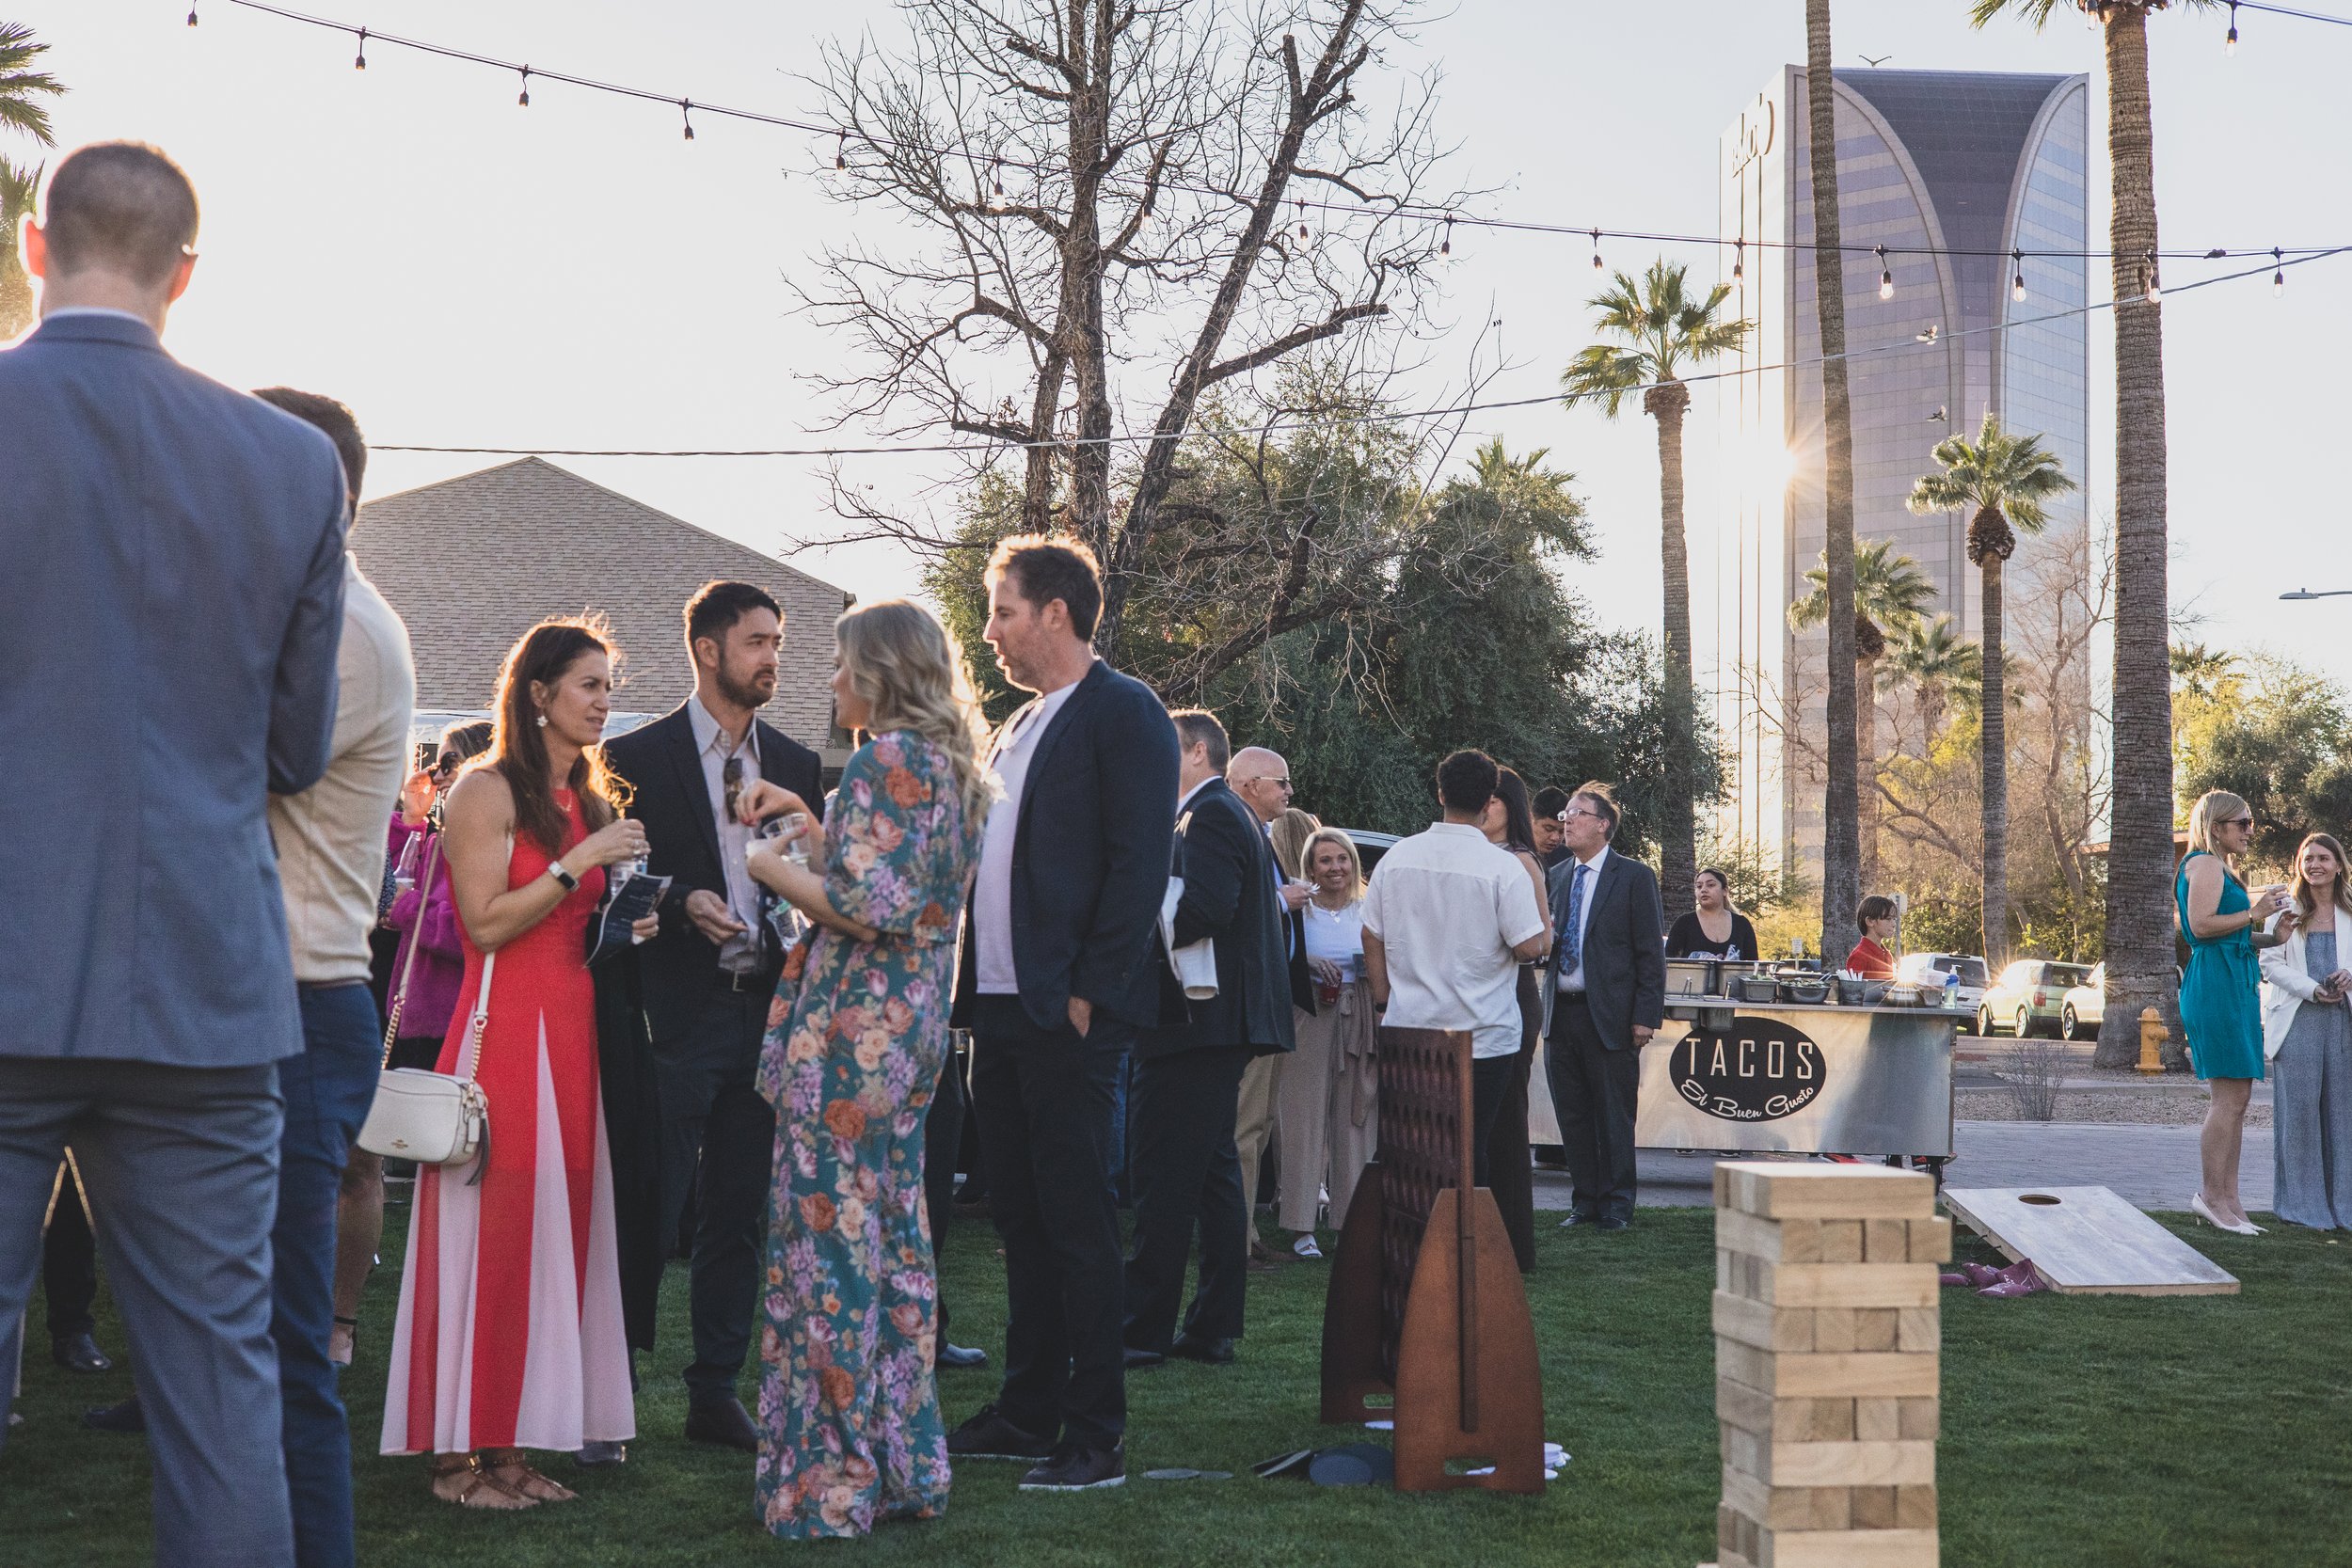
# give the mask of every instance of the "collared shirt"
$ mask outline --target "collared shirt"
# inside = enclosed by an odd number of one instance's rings
[[[151,324],[136,313],[115,308],[85,306],[81,307],[61,307],[45,312],[40,319],[43,321],[79,316],[85,317],[95,316],[116,317],[135,322],[152,330]]]
[[[1586,867],[1581,907],[1577,910],[1576,944],[1578,961],[1574,968],[1562,970],[1557,988],[1562,991],[1582,991],[1586,985],[1582,958],[1584,934],[1588,927],[1602,868],[1611,851],[1605,844],[1589,859],[1578,863],[1572,855],[1567,863],[1569,889],[1572,897],[1577,863]]]
[[[1474,1057],[1489,1058],[1517,1053],[1521,1026],[1517,996],[1518,960],[1511,949],[1542,932],[1545,920],[1523,863],[1472,825],[1441,822],[1391,847],[1375,870],[1362,905],[1362,927],[1384,945],[1390,983],[1390,1002],[1382,1022],[1391,1026],[1470,1031]]]
[[[755,715],[739,740],[729,736],[696,696],[689,699],[687,711],[708,791],[717,834],[729,914],[746,929],[722,945],[717,958],[722,969],[736,973],[757,971],[761,961],[761,916],[757,888],[748,870],[746,853],[752,832],[727,807],[724,770],[729,757],[741,756],[738,792],[761,777]]]
[[[1185,791],[1177,804],[1176,813],[1177,820],[1181,821],[1188,809],[1192,801],[1216,775],[1211,775]]]
[[[415,681],[408,637],[399,617],[347,556],[342,627],[337,660],[339,693],[328,767],[319,782],[297,796],[270,798],[268,816],[278,860],[295,979],[312,985],[368,980],[370,974],[369,934],[375,922],[387,846],[386,825],[406,776]]]
[[[1002,789],[986,820],[973,898],[976,946],[977,990],[982,994],[1015,995],[1019,989],[1011,925],[1011,872],[1025,776],[1040,739],[1078,683],[1074,682],[1039,698],[1011,722],[998,740],[991,764]]]

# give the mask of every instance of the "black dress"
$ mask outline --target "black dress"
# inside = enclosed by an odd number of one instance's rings
[[[1669,959],[1697,957],[1754,960],[1760,958],[1757,937],[1748,917],[1734,911],[1729,940],[1719,943],[1709,939],[1702,927],[1698,914],[1694,911],[1683,914],[1677,920],[1666,938],[1665,950]]]

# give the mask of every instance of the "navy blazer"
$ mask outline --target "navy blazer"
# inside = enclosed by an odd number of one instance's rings
[[[1212,778],[1193,796],[1178,826],[1172,872],[1184,879],[1173,923],[1175,942],[1181,947],[1206,938],[1214,939],[1218,995],[1189,1002],[1161,956],[1162,1001],[1160,1026],[1140,1035],[1136,1051],[1145,1058],[1206,1048],[1248,1045],[1263,1055],[1295,1049],[1289,950],[1291,923],[1275,890],[1276,862],[1259,819],[1221,778]]]
[[[329,760],[342,606],[347,501],[342,467],[329,439],[308,423],[177,364],[144,323],[116,313],[56,316],[0,358],[0,778],[7,779],[10,821],[0,849],[0,1056],[123,1059],[206,1069],[260,1065],[300,1052],[304,1043],[266,799],[309,788]]]
[[[607,744],[603,751],[610,768],[629,784],[632,797],[627,815],[644,823],[648,843],[648,873],[674,879],[661,909],[660,934],[635,951],[648,1022],[656,1037],[668,1038],[684,1027],[693,1009],[717,982],[719,950],[683,911],[687,895],[700,889],[727,898],[716,816],[686,704]],[[818,754],[755,717],[761,777],[799,795],[819,819],[823,810],[821,763]],[[768,969],[781,963],[771,934],[761,932]]]
[[[1630,1048],[1636,1023],[1656,1029],[1662,1023],[1665,968],[1662,908],[1656,877],[1648,866],[1612,848],[1603,862],[1596,886],[1586,889],[1593,906],[1586,919],[1581,952],[1587,1006],[1605,1049]],[[1555,940],[1545,972],[1545,1030],[1547,1034],[1565,956],[1566,905],[1576,862],[1573,856],[1549,870],[1548,885]]]
[[[1024,1010],[1041,1029],[1064,1029],[1073,995],[1137,1028],[1156,1022],[1159,1009],[1157,923],[1171,863],[1179,760],[1177,735],[1164,706],[1146,686],[1097,658],[1047,725],[1026,769],[1016,825],[1011,871],[1012,947]],[[953,1022],[970,1028],[977,983],[976,895],[967,910]]]

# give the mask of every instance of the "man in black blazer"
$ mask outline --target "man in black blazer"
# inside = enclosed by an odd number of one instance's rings
[[[985,637],[1012,684],[1038,694],[1000,732],[990,764],[1004,792],[987,820],[965,929],[953,1022],[975,1031],[972,1088],[993,1217],[1003,1241],[1009,1284],[1005,1377],[999,1397],[948,1435],[953,1458],[1027,1461],[1023,1490],[1075,1491],[1124,1481],[1121,1257],[1110,1177],[1113,1085],[1137,1027],[1156,1022],[1159,999],[1154,932],[1170,866],[1178,772],[1175,729],[1149,689],[1095,658],[1089,642],[1103,602],[1093,556],[1078,544],[1024,535],[1002,543],[986,568],[991,608]]]
[[[1568,857],[1548,873],[1555,941],[1547,974],[1547,1069],[1573,1185],[1570,1225],[1592,1224],[1604,1231],[1623,1230],[1632,1216],[1636,1184],[1634,1133],[1640,1051],[1663,1021],[1664,974],[1663,917],[1657,881],[1649,867],[1610,849],[1621,812],[1606,785],[1590,782],[1576,791],[1559,816]]]
[[[774,693],[783,627],[777,601],[755,585],[724,581],[707,584],[685,608],[686,642],[696,678],[693,694],[675,711],[607,744],[606,758],[633,792],[628,813],[646,825],[650,873],[674,879],[662,907],[660,935],[634,954],[649,1036],[656,1105],[608,1104],[609,1120],[654,1116],[656,1171],[616,1172],[616,1181],[650,1182],[659,1198],[649,1222],[623,1240],[625,1282],[657,1281],[691,1187],[695,1191],[690,1307],[695,1358],[683,1374],[691,1402],[684,1433],[690,1439],[756,1450],[756,1430],[736,1394],[736,1381],[747,1355],[757,1281],[759,1230],[770,1189],[774,1112],[753,1087],[759,1050],[783,958],[743,860],[750,832],[736,818],[735,800],[746,784],[764,777],[822,810],[821,768],[817,754],[756,718]],[[642,1147],[625,1131],[612,1147]]]
[[[1171,1354],[1216,1365],[1230,1362],[1243,1328],[1248,1216],[1234,1129],[1242,1074],[1254,1058],[1294,1050],[1287,919],[1263,823],[1223,779],[1230,745],[1220,722],[1204,709],[1184,709],[1171,715],[1182,748],[1174,872],[1184,883],[1172,923],[1175,946],[1213,940],[1217,988],[1214,997],[1189,1001],[1163,964],[1161,1024],[1141,1034],[1132,1110],[1136,1213],[1134,1247],[1126,1267],[1125,1356],[1130,1367],[1154,1365]],[[1175,1332],[1184,1269],[1197,1220],[1200,1240],[1200,1281],[1181,1335]]]

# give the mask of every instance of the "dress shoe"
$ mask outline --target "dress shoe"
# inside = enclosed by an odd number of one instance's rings
[[[1004,1417],[993,1402],[946,1435],[946,1447],[952,1460],[977,1459],[1023,1461],[1034,1465],[1049,1461],[1057,1453],[1054,1439],[1026,1432]]]
[[[990,1362],[987,1353],[980,1348],[958,1346],[942,1341],[938,1346],[935,1358],[938,1368],[953,1370],[965,1370],[985,1367]]]
[[[1224,1365],[1232,1363],[1235,1357],[1234,1342],[1231,1338],[1198,1336],[1187,1333],[1177,1336],[1170,1348],[1169,1354],[1211,1365]]]
[[[1597,1215],[1578,1212],[1570,1212],[1559,1224],[1559,1228],[1589,1227],[1597,1225]]]
[[[1167,1357],[1163,1353],[1129,1346],[1123,1348],[1124,1369],[1131,1371],[1163,1365]]]
[[[1274,1265],[1286,1261],[1286,1255],[1268,1246],[1261,1240],[1250,1243],[1248,1259],[1253,1262]]]
[[[1070,1492],[1120,1486],[1125,1479],[1123,1445],[1116,1444],[1104,1449],[1075,1443],[1059,1445],[1046,1460],[1027,1472],[1018,1485],[1021,1491]]]
[[[140,1401],[135,1396],[115,1405],[85,1408],[82,1418],[83,1424],[92,1430],[121,1433],[138,1433],[146,1432],[146,1424]]]
[[[757,1452],[758,1434],[751,1418],[739,1399],[729,1398],[698,1404],[690,1409],[682,1433],[689,1441],[734,1448],[748,1452]]]
[[[84,1373],[97,1373],[111,1370],[115,1364],[99,1347],[89,1332],[60,1336],[53,1339],[53,1357],[58,1365],[70,1370]]]
[[[1604,1233],[1624,1231],[1629,1227],[1629,1222],[1627,1218],[1613,1216],[1605,1216],[1595,1222],[1597,1229]]]
[[[613,1441],[590,1441],[584,1443],[575,1456],[575,1464],[583,1468],[598,1468],[615,1466],[625,1464],[627,1457],[627,1443]]]
[[[2206,1223],[2230,1233],[2247,1236],[2264,1234],[2263,1227],[2255,1226],[2249,1220],[2234,1222],[2224,1219],[2208,1205],[2201,1192],[2192,1196],[2190,1206],[2193,1212]]]

